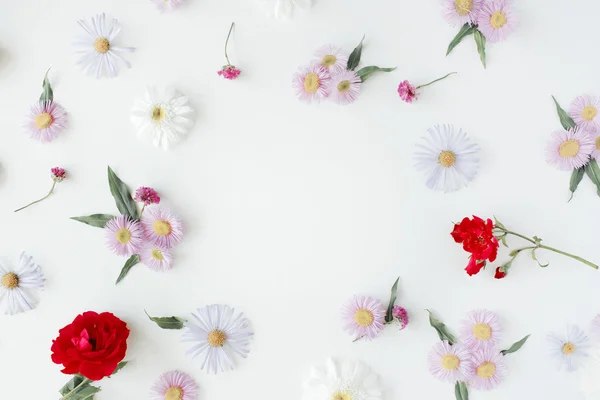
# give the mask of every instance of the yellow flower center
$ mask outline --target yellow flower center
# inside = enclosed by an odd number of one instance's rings
[[[570,355],[574,353],[576,348],[577,347],[573,344],[569,342],[568,342],[564,344],[562,348],[562,353],[566,355]]]
[[[152,119],[157,122],[162,120],[165,118],[166,114],[164,108],[157,106],[155,106],[152,111]]]
[[[573,139],[569,139],[561,144],[559,148],[559,153],[561,157],[565,158],[569,158],[575,156],[579,151],[580,146],[578,141]]]
[[[473,334],[477,339],[482,340],[488,340],[491,338],[492,332],[491,328],[488,324],[478,323],[473,326],[472,330]]]
[[[131,233],[128,229],[124,228],[123,228],[119,230],[118,230],[115,235],[118,242],[122,244],[128,244],[131,238]]]
[[[596,149],[599,150],[600,150],[600,136],[598,136],[595,141]]]
[[[322,61],[322,65],[326,67],[329,67],[335,64],[337,60],[337,58],[333,55],[327,55],[323,57]]]
[[[183,392],[181,388],[176,386],[172,386],[168,388],[169,389],[165,392],[165,396],[164,399],[167,400],[182,400],[183,398]]]
[[[337,86],[338,91],[342,93],[343,93],[347,92],[350,88],[350,81],[348,80],[343,80],[345,81],[341,81]]]
[[[94,47],[97,52],[103,54],[108,52],[110,48],[110,44],[108,40],[108,39],[102,37],[98,38],[94,41]]]
[[[454,3],[456,12],[461,16],[467,15],[468,13],[472,11],[473,4],[473,0],[455,0]]]
[[[479,377],[484,378],[490,378],[495,375],[496,369],[495,364],[491,362],[485,362],[477,367],[476,372]]]
[[[46,112],[45,112],[36,116],[35,120],[35,124],[38,129],[45,129],[47,128],[52,124],[53,120],[52,115]]]
[[[352,400],[352,398],[348,393],[344,392],[335,392],[332,396],[331,400]]]
[[[19,280],[18,276],[14,273],[12,272],[8,272],[10,273],[5,274],[0,281],[1,284],[7,289],[12,289],[16,288],[19,284]]]
[[[151,254],[152,256],[155,260],[162,261],[164,260],[164,257],[162,253],[159,249],[153,248]]]
[[[170,225],[168,221],[158,220],[153,223],[153,228],[155,233],[160,236],[166,236],[170,234],[172,230]]]
[[[438,158],[439,163],[443,166],[442,167],[448,168],[453,166],[456,162],[456,156],[454,152],[445,150],[441,152]]]
[[[365,327],[369,326],[373,323],[374,319],[374,315],[373,314],[370,310],[364,309],[358,309],[354,314],[354,319],[356,323],[360,326]]]
[[[460,363],[460,361],[458,357],[452,354],[447,354],[442,357],[441,362],[442,367],[447,370],[457,370]]]
[[[216,329],[208,333],[208,342],[210,346],[215,347],[221,347],[225,344],[227,337],[225,333],[222,331]]]
[[[587,106],[583,109],[582,114],[582,116],[585,121],[591,121],[597,116],[598,112],[598,110],[593,106]]]
[[[491,26],[495,29],[499,29],[503,27],[507,22],[507,18],[503,11],[498,10],[493,13],[490,18],[490,22]]]
[[[320,85],[320,81],[318,75],[315,73],[310,73],[305,76],[304,83],[303,83],[305,91],[309,93],[315,93],[318,89]]]

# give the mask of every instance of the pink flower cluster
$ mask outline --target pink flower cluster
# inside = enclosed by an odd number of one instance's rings
[[[402,100],[408,103],[412,103],[413,101],[417,99],[418,95],[415,86],[408,81],[404,79],[399,85],[397,90],[399,95]]]
[[[146,206],[153,204],[160,204],[160,198],[156,191],[152,188],[142,186],[136,190],[134,197],[134,201],[142,203]]]
[[[51,168],[51,176],[54,182],[59,182],[63,181],[66,177],[66,170],[60,167],[53,167],[55,168]]]
[[[216,73],[220,76],[222,76],[226,79],[230,80],[234,80],[240,75],[241,71],[241,70],[237,68],[233,65],[226,65]]]
[[[395,320],[399,323],[399,329],[401,330],[405,329],[408,324],[409,320],[408,313],[406,309],[402,307],[398,306],[394,306],[393,308],[392,315]]]
[[[507,36],[514,31],[518,22],[516,14],[512,6],[512,0],[444,0],[443,10],[444,16],[451,24],[458,24],[463,25],[467,23],[476,26],[479,31],[484,35],[488,42],[498,42],[506,39]]]

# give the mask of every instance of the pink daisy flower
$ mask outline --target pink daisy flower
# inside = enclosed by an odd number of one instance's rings
[[[38,102],[30,107],[30,110],[26,126],[29,131],[30,138],[46,143],[53,141],[66,126],[67,122],[67,114],[63,107],[54,102]]]
[[[292,83],[298,97],[301,100],[309,103],[313,101],[318,102],[329,94],[330,81],[331,81],[329,72],[318,63],[313,62],[308,65],[300,68],[298,72],[294,75]]]
[[[182,240],[183,236],[183,223],[179,218],[170,212],[158,206],[150,206],[143,215],[141,220],[144,230],[147,239],[157,246],[164,249],[169,249]]]
[[[134,197],[134,201],[142,203],[146,206],[153,204],[160,204],[160,198],[157,192],[152,188],[142,186],[138,188],[135,192]]]
[[[550,141],[547,146],[546,152],[547,156],[547,162],[554,165],[561,170],[571,170],[579,168],[585,165],[588,161],[596,146],[594,139],[590,134],[582,130],[560,130],[553,133]]]
[[[493,0],[483,4],[481,11],[479,13],[477,21],[479,31],[484,35],[488,42],[497,42],[505,40],[507,36],[515,30],[518,22],[516,14],[513,9],[511,0]]]
[[[477,390],[487,391],[497,387],[504,379],[508,375],[508,371],[505,365],[504,356],[496,350],[492,348],[474,352],[471,359],[472,364],[471,375],[468,382],[470,386]]]
[[[347,67],[348,59],[348,55],[341,47],[333,45],[325,45],[318,48],[315,52],[315,56],[318,57],[318,63],[324,68],[332,74],[338,74],[346,71]]]
[[[568,111],[569,116],[574,120],[578,128],[591,132],[597,131],[600,126],[600,98],[592,96],[579,96],[573,100]]]
[[[500,325],[498,316],[494,313],[486,310],[476,310],[469,313],[466,320],[462,321],[460,332],[462,340],[469,349],[475,351],[488,348],[492,348],[498,344],[502,336],[502,330]]]
[[[397,91],[399,95],[402,100],[408,103],[411,103],[418,98],[418,94],[416,93],[416,89],[414,85],[412,85],[409,81],[405,80],[399,84]]]
[[[430,351],[428,357],[428,368],[431,374],[439,380],[453,383],[465,380],[472,374],[473,365],[471,361],[471,354],[468,349],[460,345],[451,345],[446,341],[441,341],[435,345]]]
[[[595,159],[596,161],[600,161],[600,131],[595,132],[597,133],[590,132],[589,135],[591,139],[594,143],[594,149],[591,154],[591,157]]]
[[[233,65],[226,65],[216,73],[220,76],[222,76],[226,79],[230,80],[234,80],[241,74],[241,70],[237,68]]]
[[[347,70],[338,74],[332,75],[329,96],[335,103],[343,105],[349,104],[356,100],[360,93],[361,79],[354,71]]]
[[[392,312],[392,317],[398,322],[400,326],[399,330],[401,330],[405,329],[409,322],[409,319],[407,311],[402,307],[398,306],[394,306]]]
[[[141,225],[136,221],[131,220],[129,216],[121,215],[107,222],[104,228],[107,246],[116,254],[122,256],[130,256],[137,253],[141,248],[143,243],[144,233]]]
[[[198,390],[198,385],[188,374],[178,371],[170,371],[162,374],[151,388],[150,394],[152,400],[197,400]]]
[[[453,25],[463,25],[466,23],[475,23],[477,16],[482,7],[483,0],[443,0],[443,13],[446,20]]]
[[[149,0],[158,8],[160,12],[171,11],[179,6],[183,3],[183,0]]]
[[[143,247],[139,253],[140,261],[145,265],[152,270],[157,271],[164,271],[168,270],[172,268],[172,257],[168,249],[161,248],[157,246],[150,243],[146,243]]]
[[[370,340],[375,338],[384,329],[386,309],[380,300],[370,297],[359,296],[355,295],[342,307],[342,312],[343,328],[349,333],[354,336],[356,340],[363,338]]]

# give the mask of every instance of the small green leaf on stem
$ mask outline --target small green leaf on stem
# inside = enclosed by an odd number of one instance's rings
[[[457,381],[455,387],[455,394],[456,400],[468,400],[468,390],[465,382],[459,381]]]
[[[348,59],[347,68],[349,70],[355,70],[356,68],[359,64],[361,58],[363,43],[365,37],[363,34],[363,37],[360,42],[358,46],[353,50]]]
[[[110,376],[111,377],[117,373],[122,369],[128,364],[128,361],[122,361],[117,364],[117,366]]]
[[[129,188],[114,172],[109,165],[108,170],[108,178],[110,190],[115,200],[117,208],[122,214],[130,216],[133,220],[138,220],[139,216],[136,204],[131,195],[131,192]]]
[[[104,228],[107,222],[114,218],[114,215],[102,214],[94,214],[87,216],[75,217],[71,217],[70,219],[81,222],[88,225],[101,228]]]
[[[465,23],[461,28],[457,35],[454,38],[450,43],[447,50],[446,56],[449,55],[452,50],[467,36],[474,33],[474,32],[476,28],[469,23]]]
[[[475,29],[474,33],[474,37],[477,47],[478,52],[480,56],[480,59],[485,69],[486,67],[486,54],[485,50],[486,40],[485,36],[477,29]]]
[[[497,227],[503,230],[506,230],[505,226],[494,216],[493,215],[495,227]]]
[[[568,115],[566,111],[561,107],[553,95],[552,98],[554,101],[560,121],[561,124],[565,130],[569,130],[570,129],[575,128],[576,125],[572,118]]]
[[[540,267],[544,268],[549,266],[549,263],[543,264],[538,260],[535,253],[536,249],[533,249],[531,253],[532,259],[536,261]]]
[[[378,72],[390,72],[394,71],[397,67],[389,68],[383,68],[376,66],[368,66],[362,68],[355,73],[361,78],[361,82],[365,81],[375,73]]]
[[[570,182],[570,187],[571,195],[569,199],[569,203],[573,197],[574,194],[577,189],[579,184],[582,180],[585,173],[585,167],[581,167],[581,168],[574,169],[571,175]]]
[[[523,346],[528,339],[530,335],[528,335],[526,336],[517,342],[514,343],[510,348],[506,350],[502,350],[501,353],[504,355],[516,352],[517,351]]]
[[[145,312],[149,319],[157,324],[160,328],[165,329],[173,330],[178,329],[182,329],[186,320],[178,317],[173,316],[169,317],[151,317],[145,310]]]
[[[429,314],[429,321],[431,326],[435,329],[439,336],[440,340],[446,340],[452,346],[456,341],[455,337],[450,333],[444,323],[434,317],[430,310],[426,310]]]
[[[390,323],[393,319],[393,309],[395,302],[397,298],[397,289],[399,281],[398,277],[392,287],[391,292],[390,299],[385,318],[385,322]]]
[[[39,101],[43,103],[49,103],[53,101],[53,91],[50,83],[48,78],[48,74],[50,69],[48,69],[45,75],[42,86],[43,87],[43,91],[40,97]]]
[[[588,176],[596,186],[598,195],[600,196],[600,168],[597,163],[596,160],[592,159],[585,167],[585,171]]]
[[[118,278],[114,284],[118,284],[130,271],[134,266],[140,262],[139,255],[135,254],[130,257],[126,262],[123,267]]]

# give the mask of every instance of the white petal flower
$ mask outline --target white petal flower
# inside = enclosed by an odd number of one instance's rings
[[[41,267],[34,263],[32,257],[28,256],[24,253],[21,253],[18,268],[12,271],[6,268],[0,264],[0,304],[6,314],[14,314],[24,312],[32,309],[38,304],[32,293],[34,289],[43,290],[45,282],[45,278],[41,270]]]
[[[285,20],[290,18],[293,14],[293,9],[296,7],[303,9],[309,9],[312,5],[312,0],[259,0],[265,10],[268,17],[273,18],[280,20]]]
[[[587,360],[589,355],[589,351],[591,347],[589,338],[578,326],[568,326],[564,336],[553,333],[548,334],[549,352],[555,359],[558,370],[564,366],[568,372],[572,372],[580,368]]]
[[[83,19],[78,21],[79,24],[85,32],[78,37],[74,44],[80,48],[76,52],[80,57],[76,64],[81,67],[86,74],[95,72],[97,78],[105,76],[116,77],[119,65],[124,65],[127,69],[131,67],[130,63],[123,58],[121,54],[136,51],[131,47],[120,47],[116,39],[122,28],[118,21],[114,19],[107,25],[105,13],[94,16],[89,23]]]
[[[138,136],[147,138],[157,147],[161,147],[165,150],[168,150],[171,144],[178,142],[187,134],[194,124],[192,118],[194,111],[188,104],[188,100],[186,96],[176,94],[171,90],[160,92],[150,86],[146,91],[144,98],[136,100],[131,116],[131,120],[138,132]]]

